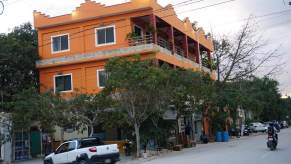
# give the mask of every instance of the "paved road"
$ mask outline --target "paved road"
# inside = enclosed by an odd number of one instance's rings
[[[163,156],[157,159],[149,161],[144,164],[209,164],[271,164],[291,164],[291,128],[282,130],[279,135],[279,141],[278,150],[271,152],[266,146],[266,135],[244,137],[238,140],[234,140],[230,142],[226,143],[217,143],[205,145],[199,145],[198,147],[190,149],[186,149],[181,152],[176,152],[169,154]]]
[[[291,164],[291,128],[280,131],[279,140],[278,150],[274,151],[270,151],[266,146],[266,135],[262,135],[256,136],[245,137],[226,143],[213,143],[205,145],[198,145],[197,147],[189,149],[185,149],[180,152],[172,152],[166,155],[160,156],[153,160],[146,162],[143,160],[137,161],[139,160],[128,162],[130,161],[123,161],[119,163],[124,164],[142,164],[140,163],[149,164]],[[17,162],[17,164],[43,164],[42,160],[34,160],[30,161],[22,162]]]

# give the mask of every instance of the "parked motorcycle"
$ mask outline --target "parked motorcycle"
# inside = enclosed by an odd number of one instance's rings
[[[243,136],[249,136],[251,132],[251,129],[247,126],[245,126],[243,132]]]

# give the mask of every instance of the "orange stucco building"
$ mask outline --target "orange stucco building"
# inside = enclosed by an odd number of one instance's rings
[[[67,93],[73,92],[77,90],[83,93],[97,93],[104,87],[105,79],[104,66],[107,60],[113,57],[128,57],[139,53],[144,58],[153,58],[158,64],[167,63],[172,66],[192,69],[196,71],[203,71],[211,74],[215,78],[214,74],[207,66],[202,64],[201,59],[204,55],[210,62],[213,49],[213,44],[211,38],[205,34],[202,28],[193,27],[188,18],[184,20],[178,19],[174,10],[171,5],[164,7],[158,4],[156,0],[132,0],[129,2],[110,6],[106,6],[91,0],[86,0],[70,14],[53,17],[48,16],[40,12],[34,11],[34,25],[38,32],[39,53],[40,59],[37,63],[37,67],[40,75],[41,91],[52,90]]]
[[[203,29],[193,26],[189,19],[180,20],[177,16],[172,5],[163,7],[157,3],[157,0],[131,0],[130,2],[109,6],[105,6],[92,0],[86,0],[70,14],[53,17],[51,17],[40,12],[34,11],[34,25],[38,33],[38,40],[40,60],[36,64],[39,71],[40,81],[41,86],[39,91],[44,92],[50,90],[61,92],[64,96],[76,91],[84,93],[97,93],[105,86],[106,76],[104,69],[107,60],[113,57],[129,57],[137,54],[141,55],[142,59],[151,58],[159,65],[166,63],[173,67],[178,67],[190,69],[194,71],[202,71],[210,74],[213,79],[215,78],[215,72],[210,69],[211,57],[211,53],[213,50],[213,43],[211,37],[206,35]],[[208,134],[209,128],[207,118],[203,118],[203,125],[204,129]]]

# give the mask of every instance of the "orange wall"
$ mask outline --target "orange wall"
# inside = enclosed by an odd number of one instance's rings
[[[69,92],[64,94],[70,94],[74,92],[89,93],[89,94],[96,93],[97,93],[102,89],[97,86],[97,81],[98,79],[97,74],[97,70],[104,69],[107,60],[100,60],[102,61],[89,62],[78,64],[73,64],[64,66],[60,66],[40,69],[40,81],[41,85],[40,90],[41,92],[52,91],[54,90],[54,77],[55,75],[66,74],[72,74],[73,86],[73,92]],[[154,58],[154,54],[150,54],[149,53],[145,54],[141,54],[141,58],[142,60],[148,58]]]
[[[160,10],[163,8],[155,2],[157,0],[132,0],[131,2],[125,3],[119,5],[107,6],[102,5],[89,0],[85,0],[87,1],[70,14],[54,17],[50,17],[38,12],[34,12],[34,23],[38,33],[39,51],[40,59],[48,59],[62,57],[79,54],[84,54],[98,51],[115,49],[124,47],[128,47],[126,35],[132,31],[132,25],[131,18],[144,16],[153,14],[155,10]],[[96,70],[104,67],[106,61],[102,60],[103,61],[87,62],[79,64],[73,64],[61,66],[55,66],[43,68],[39,68],[40,74],[41,91],[43,92],[54,88],[54,75],[72,73],[73,81],[73,88],[77,88],[79,91],[89,93],[95,93],[101,91],[97,86],[97,74]],[[212,45],[211,41],[205,39],[203,32],[194,32],[189,20],[181,21],[176,16],[164,17],[168,14],[175,14],[174,9],[156,13],[154,14],[163,19],[177,29],[182,31],[194,40],[201,40],[201,44],[211,49]],[[116,44],[96,47],[96,39],[95,28],[109,25],[115,25]],[[69,51],[65,52],[52,54],[51,36],[65,34],[69,33]],[[193,68],[193,65],[181,62],[172,57],[168,56],[164,54],[158,53],[155,57],[180,67],[189,68]]]
[[[104,23],[104,26],[115,25],[116,44],[112,45],[102,46],[96,47],[95,27],[96,28],[100,27],[100,20],[96,20],[89,23],[82,23],[76,24],[69,26],[64,26],[56,27],[45,30],[39,30],[40,39],[40,43],[41,47],[40,46],[39,52],[41,59],[46,59],[50,58],[61,57],[73,54],[79,54],[93,52],[101,50],[115,49],[127,46],[126,35],[131,32],[130,21],[129,19],[125,20],[117,20],[116,22]],[[70,50],[66,52],[60,53],[52,53],[51,46],[51,36],[65,34],[69,33],[69,44]],[[105,19],[103,22],[110,22]],[[129,27],[122,27],[127,26]]]
[[[57,75],[64,74],[68,74],[72,73],[73,85],[73,91],[75,92],[90,93],[95,93],[100,91],[100,88],[97,87],[97,70],[99,69],[103,69],[105,64],[105,61],[96,61],[98,62],[93,62],[81,64],[68,65],[66,66],[54,67],[40,70],[40,74],[41,92],[45,92],[51,90],[53,91],[54,85],[54,76]]]

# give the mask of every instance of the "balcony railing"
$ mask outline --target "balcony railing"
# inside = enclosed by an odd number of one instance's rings
[[[147,44],[153,43],[153,36],[151,35],[146,35],[142,36],[132,37],[128,38],[128,42],[129,46],[135,46]]]
[[[184,56],[184,50],[181,48],[177,46],[175,46],[175,53],[181,56]]]
[[[133,37],[128,38],[128,45],[131,46],[136,46],[148,44],[154,43],[153,40],[153,35],[149,34],[151,35],[145,35],[141,36]],[[171,43],[165,39],[161,37],[158,37],[157,40],[157,45],[167,50],[172,54],[173,54],[173,47]],[[185,57],[185,51],[179,46],[175,45],[175,50],[174,54],[178,55],[182,57]],[[189,55],[189,59],[195,62],[196,62],[196,59],[194,54]]]
[[[163,38],[159,37],[158,38],[157,44],[162,47],[171,51],[171,47],[172,47],[170,43]]]
[[[129,46],[136,46],[140,45],[149,44],[153,43],[153,36],[151,35],[146,35],[142,36],[132,37],[128,38],[128,42]],[[171,51],[172,50],[171,46],[172,47],[170,43],[163,38],[159,37],[158,36],[157,44],[163,48],[167,49]]]

